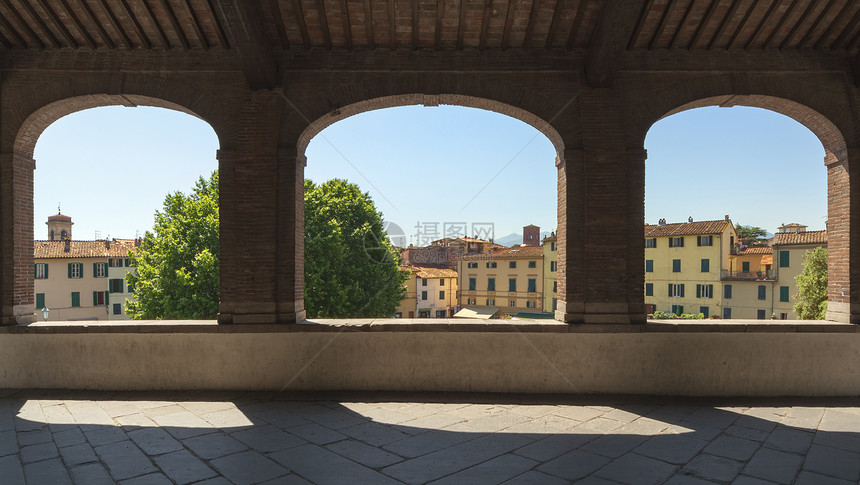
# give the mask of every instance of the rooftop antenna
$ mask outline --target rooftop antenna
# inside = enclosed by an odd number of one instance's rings
[[[95,230],[94,237],[95,240],[100,240],[101,238],[101,233],[99,230]]]
[[[61,214],[61,206],[59,202],[58,203],[58,214]]]

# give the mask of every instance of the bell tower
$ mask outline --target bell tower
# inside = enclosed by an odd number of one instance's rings
[[[58,207],[58,213],[55,215],[49,216],[46,223],[48,227],[48,240],[54,241],[65,240],[71,240],[72,236],[72,227],[73,223],[71,217],[61,214]]]

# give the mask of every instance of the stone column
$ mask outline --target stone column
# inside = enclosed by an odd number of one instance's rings
[[[828,198],[827,244],[828,252],[828,307],[825,319],[830,321],[860,323],[860,291],[851,282],[860,278],[860,198],[851,196],[851,180],[860,180],[860,164],[849,165],[849,155],[860,153],[860,147],[849,147],[844,152],[831,154],[824,159],[827,170]]]
[[[0,155],[0,324],[23,324],[35,321],[33,266],[33,172],[35,168],[35,162],[32,158],[18,154],[5,153]]]
[[[294,323],[305,319],[306,315],[304,307],[304,169],[307,161],[303,155],[298,155],[295,147],[279,148],[278,154],[277,177],[277,289],[276,300],[277,322],[282,323]]]

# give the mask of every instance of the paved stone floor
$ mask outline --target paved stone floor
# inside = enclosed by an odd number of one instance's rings
[[[0,392],[0,482],[4,484],[169,484],[336,483],[357,484],[422,483],[455,484],[482,483],[530,484],[593,483],[669,484],[730,483],[792,483],[825,484],[857,483],[860,478],[860,401],[836,400],[718,403],[607,397],[563,398],[419,395],[415,396],[363,395],[344,398],[249,394],[175,393],[159,395],[29,391]]]

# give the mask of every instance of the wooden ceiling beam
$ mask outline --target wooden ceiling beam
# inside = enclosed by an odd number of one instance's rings
[[[657,29],[651,39],[648,46],[649,49],[654,49],[660,37],[664,34],[676,0],[669,0],[665,8]],[[648,9],[646,9],[636,27],[643,25],[647,16]],[[631,38],[630,43],[635,43],[635,39],[632,35]]]
[[[831,9],[835,4],[836,0],[830,0],[826,6],[822,9],[811,26],[806,32],[797,45],[799,49],[804,47],[811,41],[815,31]]]
[[[38,26],[48,40],[52,47],[57,48],[61,46],[60,42],[37,13],[30,2],[22,2],[28,14]]]
[[[742,19],[738,24],[735,29],[735,30],[726,46],[727,49],[732,49],[735,47],[736,43],[740,36],[743,32],[750,21],[755,10],[758,7],[760,0],[752,0],[752,4],[746,11]]]
[[[618,60],[627,49],[631,38],[629,34],[647,13],[640,0],[616,0],[611,2],[602,2],[590,40],[588,52],[585,64],[585,73],[588,84],[593,87],[604,87],[611,86],[614,81],[615,75],[620,65]]]
[[[375,49],[375,31],[373,23],[373,14],[371,0],[364,0],[365,18],[365,27],[368,45],[369,49]]]
[[[764,30],[765,25],[771,20],[777,9],[780,3],[780,0],[773,0],[767,11],[748,40],[744,47],[745,50],[750,50],[758,38]]]
[[[712,0],[705,15],[697,28],[691,41],[688,47],[691,51],[697,48],[703,34],[707,26],[710,22],[715,14],[716,7],[718,6],[720,0]]]
[[[154,14],[151,8],[147,2],[147,0],[140,0],[143,6],[143,9],[148,17],[148,18],[158,33],[161,41],[161,47],[168,49],[172,46],[171,45],[164,32],[160,24]]]
[[[127,0],[120,0],[120,3],[123,7],[125,11],[126,15],[132,22],[136,33],[142,44],[144,48],[148,49],[152,49],[152,43],[145,33],[137,18],[133,13],[129,5]]]
[[[81,1],[81,5],[84,12],[87,17],[88,22],[94,24],[99,35],[105,45],[111,49],[115,48],[115,44],[110,36],[89,5],[86,1]]]
[[[260,2],[252,2],[241,0],[216,0],[215,6],[218,16],[225,28],[225,32],[232,49],[236,50],[242,65],[246,80],[252,90],[273,89],[279,85],[279,64],[277,56],[261,27],[263,18],[270,18],[271,12],[266,15],[260,10],[261,6]]]
[[[124,44],[125,48],[130,49],[134,47],[125,29],[123,28],[115,14],[107,2],[107,0],[100,0],[100,6],[105,13],[112,27],[120,36]]]
[[[203,31],[196,13],[188,0],[182,0],[182,4],[191,21],[192,26],[194,33],[203,49],[209,49],[210,45]]]
[[[74,39],[69,31],[59,17],[56,12],[51,6],[47,5],[45,0],[38,0],[39,6],[45,11],[55,28],[60,34],[65,42],[67,47],[76,48],[80,46]]]
[[[776,26],[772,30],[769,36],[764,40],[763,47],[770,46],[775,39],[777,35],[781,32],[789,18],[794,15],[800,3],[800,0],[790,0],[790,4],[788,8],[778,21]]]
[[[561,17],[561,13],[566,3],[566,0],[557,0],[554,9],[553,15],[550,26],[548,32],[546,41],[544,45],[545,49],[549,49],[553,47],[552,43],[555,36],[558,30],[559,21]]]
[[[8,0],[2,0],[2,4],[8,11],[12,12],[12,15],[30,40],[34,46],[38,46],[39,48],[44,49],[45,45],[39,37],[33,30],[16,9],[12,7]],[[27,44],[25,41],[25,47]]]
[[[846,16],[848,11],[851,6],[855,4],[854,0],[847,0],[843,6],[843,7],[831,22],[825,31],[814,45],[814,49],[818,49],[824,46],[825,41],[826,42],[827,38],[831,36],[840,19]]]
[[[684,29],[688,21],[691,14],[696,3],[696,0],[691,0],[688,4],[687,8],[683,17],[673,35],[669,45],[669,49],[676,49],[680,40],[680,36]]]
[[[340,6],[341,8],[342,25],[343,25],[345,44],[347,49],[352,50],[353,46],[352,34],[351,29],[351,24],[347,0],[341,0]]]

